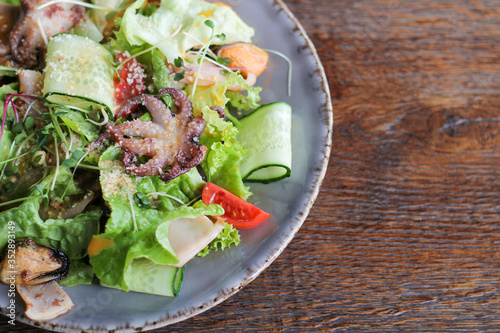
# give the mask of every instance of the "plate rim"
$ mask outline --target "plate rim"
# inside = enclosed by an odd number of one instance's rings
[[[263,258],[264,264],[251,271],[247,270],[248,274],[236,284],[220,292],[215,299],[207,300],[200,306],[186,310],[184,314],[174,317],[161,317],[153,323],[146,322],[142,325],[133,327],[128,323],[117,327],[112,330],[100,327],[94,329],[90,328],[92,332],[135,332],[139,329],[145,331],[157,329],[181,322],[211,309],[232,296],[259,276],[264,270],[268,268],[285,249],[293,239],[307,218],[310,211],[316,200],[327,171],[331,150],[332,142],[333,108],[327,76],[315,46],[300,22],[282,0],[273,0],[273,5],[280,7],[277,12],[283,11],[294,26],[294,30],[298,31],[305,42],[306,48],[313,58],[316,67],[315,74],[320,78],[320,88],[325,97],[325,101],[321,108],[322,123],[328,128],[326,134],[322,139],[323,149],[321,153],[324,157],[318,161],[312,174],[313,181],[311,187],[307,188],[309,195],[306,202],[296,217],[293,227],[276,246],[268,250],[268,255]],[[34,327],[56,331],[67,332],[86,332],[89,330],[76,326],[62,325],[45,322],[32,321],[25,316],[17,317],[17,321]],[[6,315],[5,309],[0,307],[0,313]]]

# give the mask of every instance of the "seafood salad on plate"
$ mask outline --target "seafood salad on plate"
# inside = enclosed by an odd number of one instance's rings
[[[3,283],[13,285],[26,304],[26,315],[33,320],[50,320],[72,309],[74,303],[61,287],[97,283],[104,287],[174,297],[180,293],[186,264],[195,257],[210,261],[210,253],[237,247],[241,239],[238,230],[257,227],[271,215],[247,201],[252,195],[250,182],[270,183],[289,177],[291,172],[291,106],[281,101],[260,105],[258,79],[270,60],[283,61],[288,59],[278,52],[263,49],[251,42],[254,32],[227,4],[198,0],[96,0],[88,2],[77,0],[1,0],[0,5],[0,98],[2,102],[0,142],[0,278]]]

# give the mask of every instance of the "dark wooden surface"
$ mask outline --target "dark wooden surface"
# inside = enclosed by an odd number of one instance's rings
[[[319,198],[299,233],[280,257],[258,278],[234,296],[205,313],[156,332],[321,332],[500,332],[500,166],[500,0],[285,0],[304,26],[317,48],[329,78],[335,111],[333,146],[330,164]],[[20,324],[13,329],[2,317],[0,332],[38,332]]]

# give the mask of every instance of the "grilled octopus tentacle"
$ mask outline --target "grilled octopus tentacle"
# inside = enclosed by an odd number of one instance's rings
[[[138,176],[151,176],[158,175],[163,181],[167,182],[188,171],[202,162],[207,151],[206,147],[199,143],[199,137],[204,131],[207,122],[200,116],[194,117],[192,104],[180,90],[170,88],[160,90],[160,95],[167,94],[173,96],[176,112],[169,110],[161,100],[151,95],[143,94],[128,100],[117,113],[117,118],[126,117],[132,114],[139,104],[145,106],[152,116],[154,121],[132,120],[116,126],[112,123],[107,125],[107,131],[114,138],[116,143],[126,151],[123,162],[128,172]],[[137,166],[137,155],[151,157],[146,163]],[[167,167],[171,168],[166,171],[162,171]]]

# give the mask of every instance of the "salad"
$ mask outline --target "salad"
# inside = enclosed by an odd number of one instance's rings
[[[0,98],[2,102],[0,144],[0,250],[3,254],[0,276],[2,282],[14,286],[27,305],[27,316],[35,320],[48,320],[70,310],[74,303],[59,285],[71,286],[98,283],[105,287],[174,297],[180,293],[186,264],[192,259],[237,246],[241,240],[238,230],[256,227],[268,219],[271,215],[247,201],[251,196],[250,182],[270,183],[289,177],[291,170],[291,106],[279,101],[261,106],[257,81],[275,52],[263,49],[251,42],[254,32],[227,4],[197,0],[96,0],[89,2],[70,0],[10,0],[0,5],[3,28],[0,37]]]

